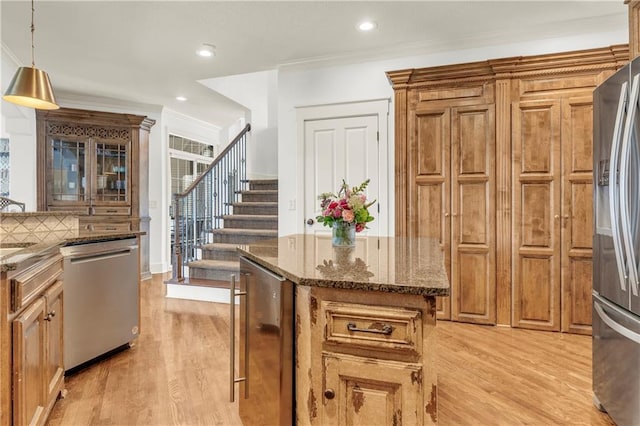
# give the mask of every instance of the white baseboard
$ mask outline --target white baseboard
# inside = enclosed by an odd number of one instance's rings
[[[230,292],[229,289],[225,289],[177,284],[166,284],[166,297],[172,298],[203,301],[228,304]],[[236,304],[240,304],[237,298],[236,299]]]
[[[171,265],[170,263],[162,262],[158,263],[151,263],[150,266],[150,272],[153,274],[160,274],[164,273],[169,272],[172,270]]]

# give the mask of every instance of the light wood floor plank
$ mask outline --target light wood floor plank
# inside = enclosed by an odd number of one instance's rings
[[[163,276],[154,275],[153,279],[142,283],[141,334],[134,346],[66,379],[67,398],[57,401],[49,421],[49,426],[84,425],[240,425],[236,404],[228,403],[228,353],[229,314],[228,305],[164,298]],[[593,407],[591,388],[591,337],[446,322],[438,322],[439,424],[446,425],[613,425],[610,419]]]

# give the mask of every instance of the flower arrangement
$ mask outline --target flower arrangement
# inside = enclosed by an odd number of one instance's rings
[[[369,214],[368,208],[372,206],[376,201],[367,202],[366,194],[363,194],[371,179],[368,179],[358,186],[350,188],[343,179],[342,184],[337,194],[331,193],[324,193],[319,196],[321,203],[322,215],[316,217],[317,221],[325,226],[333,227],[335,223],[355,224],[355,232],[361,232],[366,228],[368,223],[374,220],[374,217]]]

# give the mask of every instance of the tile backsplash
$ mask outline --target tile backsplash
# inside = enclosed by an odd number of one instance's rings
[[[31,212],[29,213],[0,213],[0,242],[10,243],[21,242],[40,242],[57,240],[75,237],[78,235],[78,216],[63,212]]]

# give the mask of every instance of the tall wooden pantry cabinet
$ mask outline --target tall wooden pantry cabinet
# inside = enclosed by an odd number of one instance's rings
[[[498,59],[470,63],[387,72],[395,95],[395,152],[396,236],[429,236],[439,238],[444,251],[451,285],[451,296],[438,301],[438,318],[485,324],[506,324],[516,327],[590,334],[591,329],[592,149],[592,91],[596,86],[628,61],[628,46],[623,45],[565,53]]]
[[[149,132],[155,121],[145,116],[62,108],[50,111],[37,110],[37,198],[38,210],[72,211],[79,213],[80,228],[86,231],[143,231],[147,233],[140,238],[141,275],[143,279],[150,277],[149,252],[149,216],[148,203],[149,183],[148,172]]]

